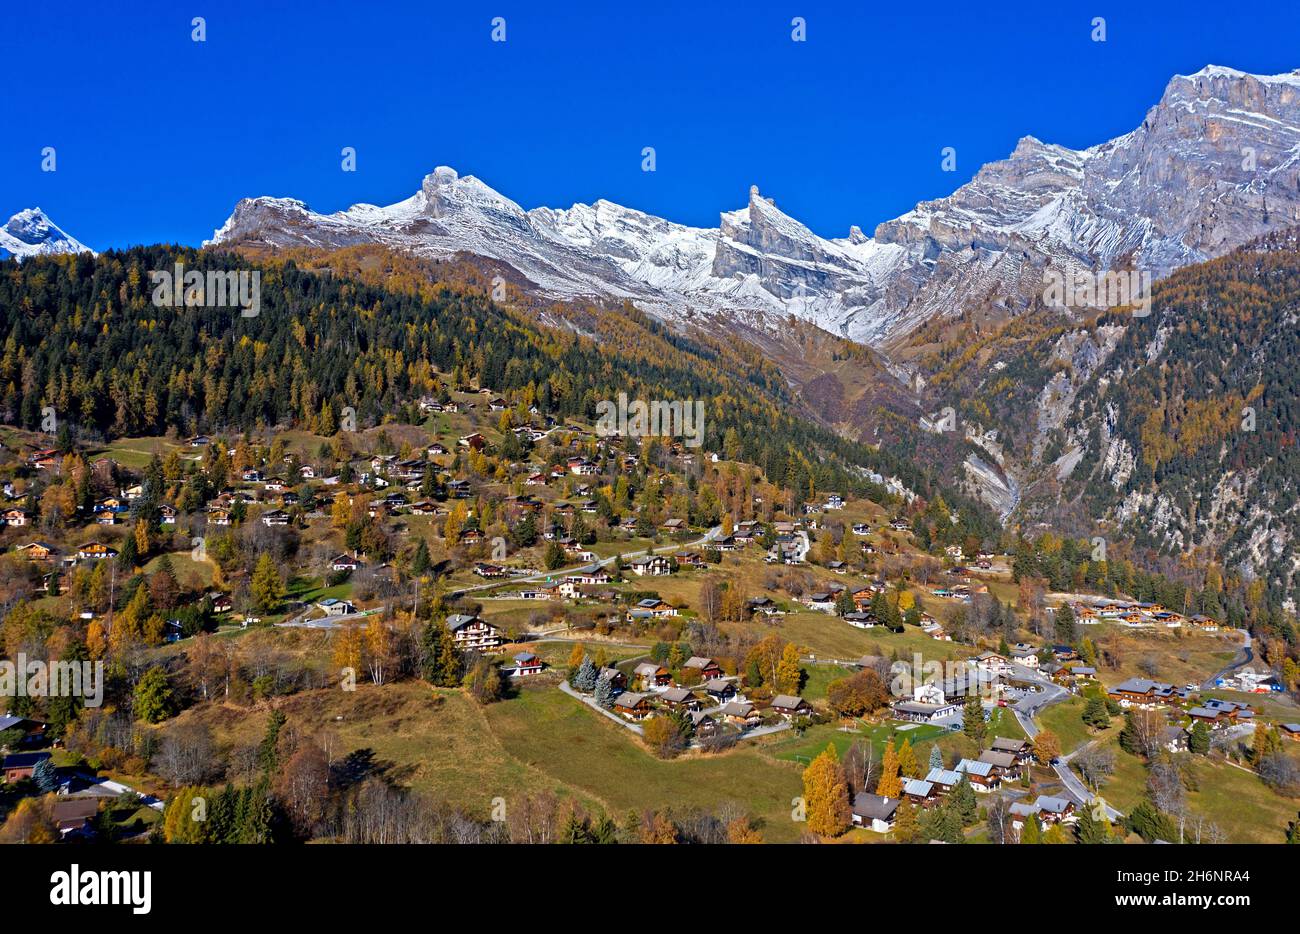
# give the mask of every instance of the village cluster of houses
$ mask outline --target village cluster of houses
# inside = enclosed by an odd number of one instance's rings
[[[694,656],[684,662],[678,679],[664,666],[654,662],[640,662],[631,672],[631,683],[637,690],[629,690],[629,679],[616,667],[603,668],[597,677],[609,684],[613,712],[630,721],[640,721],[661,712],[680,712],[689,716],[697,738],[707,738],[726,728],[740,734],[763,724],[766,715],[788,720],[813,715],[813,708],[804,698],[788,695],[776,695],[762,707],[740,694],[735,678],[726,677],[720,665],[713,658]]]
[[[1119,601],[1101,597],[1075,601],[1069,604],[1077,621],[1082,624],[1093,624],[1108,621],[1132,628],[1156,628],[1160,627],[1172,629],[1187,627],[1213,633],[1221,630],[1218,621],[1201,614],[1187,616],[1156,603]]]
[[[1031,743],[1023,739],[996,737],[977,758],[962,758],[953,768],[931,767],[924,778],[905,779],[900,797],[888,797],[866,792],[859,793],[853,801],[852,823],[886,834],[894,828],[898,809],[904,801],[921,808],[931,807],[942,801],[964,780],[978,794],[987,794],[1000,788],[1003,783],[1019,780],[1033,756]],[[1074,820],[1074,804],[1063,798],[1040,796],[1033,804],[1018,802],[1012,805],[1013,825],[1018,832],[1028,818],[1037,819],[1045,826],[1052,822]]]
[[[61,773],[51,813],[52,823],[62,839],[69,841],[91,839],[94,835],[94,820],[98,813],[100,803],[104,798],[117,793],[118,786],[114,783],[98,783]],[[33,778],[39,764],[53,759],[49,750],[32,748],[48,745],[45,723],[13,714],[0,715],[0,732],[14,731],[22,736],[0,759],[0,777],[6,785]]]
[[[1123,708],[1181,710],[1192,724],[1203,723],[1213,729],[1253,722],[1259,711],[1244,702],[1201,697],[1195,685],[1178,686],[1145,678],[1130,678],[1108,689],[1106,694]]]
[[[839,614],[845,623],[856,628],[867,630],[888,625],[878,618],[872,609],[872,602],[875,596],[884,592],[884,583],[874,580],[870,584],[850,590],[845,585],[834,582],[826,583],[800,597],[799,602],[808,609],[829,614]],[[919,625],[923,632],[940,641],[951,641],[951,637],[944,631],[942,625],[930,613],[920,612]],[[847,590],[854,609],[841,612],[841,599]],[[891,627],[893,632],[902,632],[901,624]]]
[[[972,665],[998,675],[1009,675],[1019,666],[1036,671],[1047,676],[1056,683],[1073,690],[1097,680],[1096,667],[1084,664],[1074,647],[1061,644],[1040,648],[1028,643],[1018,643],[1005,654],[992,651],[982,652],[972,660]]]

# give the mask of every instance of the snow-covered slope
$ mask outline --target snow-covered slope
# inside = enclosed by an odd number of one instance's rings
[[[507,262],[546,293],[565,298],[590,297],[633,299],[669,319],[694,308],[750,312],[758,322],[776,322],[788,312],[836,329],[844,317],[879,295],[876,278],[887,265],[880,258],[902,255],[897,248],[878,245],[858,234],[853,240],[829,241],[815,235],[753,189],[746,208],[722,215],[718,230],[686,226],[603,200],[562,209],[540,207],[527,212],[471,175],[463,177],[450,167],[437,167],[412,197],[391,206],[357,205],[336,214],[319,215],[297,200],[266,197],[242,200],[207,245],[242,242],[333,247],[374,242],[437,258],[464,252]]]
[[[36,207],[23,210],[12,216],[0,230],[0,259],[15,257],[21,260],[30,256],[82,252],[94,252],[67,234],[51,221],[40,208]]]
[[[933,317],[986,302],[1021,311],[1041,293],[1045,268],[1135,268],[1159,277],[1182,265],[1217,256],[1261,234],[1300,222],[1300,73],[1260,77],[1212,65],[1192,76],[1176,76],[1138,129],[1080,152],[1025,137],[1006,160],[987,165],[968,183],[946,198],[925,202],[866,237],[855,226],[843,240],[819,237],[752,187],[746,207],[721,215],[718,228],[693,228],[602,200],[565,209],[524,209],[477,179],[438,167],[411,198],[387,207],[362,204],[329,216],[311,212],[302,202],[274,197],[243,200],[209,243],[258,242],[279,245],[337,246],[376,241],[429,257],[468,252],[509,263],[544,292],[559,297],[630,298],[668,319],[701,308],[745,315],[746,323],[778,328],[789,313],[864,343],[880,344]]]

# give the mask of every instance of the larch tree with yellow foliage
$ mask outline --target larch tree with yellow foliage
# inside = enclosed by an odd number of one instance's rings
[[[350,520],[351,514],[351,502],[350,497],[345,494],[340,494],[335,499],[331,508],[331,525],[335,528],[343,528],[347,526]]]
[[[897,753],[898,770],[901,776],[912,778],[921,777],[920,765],[917,759],[915,752],[908,739],[904,738]]]
[[[847,781],[837,753],[833,744],[828,744],[827,749],[815,758],[805,770],[803,776],[804,797],[808,827],[811,832],[822,836],[833,837],[841,835],[851,824],[851,812]]]
[[[373,614],[367,622],[364,641],[366,652],[366,660],[372,683],[380,685],[385,684],[393,659],[394,650],[392,634],[386,621],[378,614]]]
[[[800,664],[799,652],[793,643],[787,643],[782,651],[781,657],[777,666],[775,687],[779,692],[792,695],[798,693],[802,675]]]
[[[876,793],[884,797],[894,798],[902,796],[902,782],[899,775],[899,761],[892,737],[884,749],[881,767],[881,776],[878,783]]]
[[[88,651],[92,660],[102,659],[107,649],[107,640],[102,622],[98,619],[94,619],[88,624],[85,641]]]
[[[359,626],[350,625],[336,631],[334,635],[332,659],[336,670],[340,672],[351,671],[353,679],[360,672],[363,659],[364,637]]]

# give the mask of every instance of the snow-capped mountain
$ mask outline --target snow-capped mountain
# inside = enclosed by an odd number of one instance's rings
[[[247,242],[284,246],[334,247],[378,242],[426,256],[444,257],[464,252],[507,262],[545,293],[565,298],[632,299],[664,317],[673,317],[691,308],[751,311],[760,322],[791,312],[832,327],[868,295],[878,293],[873,277],[883,258],[902,254],[895,248],[881,248],[859,234],[844,241],[825,241],[782,212],[752,188],[747,208],[722,215],[719,229],[689,227],[603,200],[564,209],[540,208],[526,211],[476,178],[443,166],[427,176],[415,196],[386,207],[362,204],[331,215],[316,214],[299,200],[264,197],[240,201],[231,216],[206,245]]]
[[[746,207],[722,215],[718,228],[693,228],[602,200],[565,209],[523,209],[479,180],[439,166],[412,197],[386,208],[362,204],[328,216],[312,212],[302,201],[266,197],[242,200],[209,244],[242,242],[331,247],[376,241],[429,257],[472,253],[508,263],[547,294],[565,298],[592,296],[632,300],[669,319],[696,309],[725,311],[776,329],[788,313],[863,343],[882,344],[932,317],[986,302],[1021,311],[1042,291],[1045,268],[1133,268],[1161,277],[1179,266],[1217,256],[1264,233],[1300,223],[1300,72],[1262,77],[1212,65],[1191,76],[1175,76],[1137,130],[1081,152],[1024,137],[1008,159],[984,166],[971,181],[946,198],[925,202],[866,237],[855,226],[843,240],[819,237],[752,187]]]
[[[40,207],[23,210],[12,216],[0,230],[0,259],[15,257],[21,260],[31,256],[83,252],[95,253],[70,236],[51,221]]]

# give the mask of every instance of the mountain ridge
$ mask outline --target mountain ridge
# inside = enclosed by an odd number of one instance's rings
[[[932,317],[992,302],[1015,314],[1030,308],[1049,268],[1142,266],[1158,278],[1183,265],[1213,258],[1248,240],[1300,220],[1300,72],[1260,77],[1213,64],[1192,75],[1175,75],[1137,129],[1080,151],[1023,135],[1007,159],[989,163],[955,191],[878,225],[870,238],[853,226],[845,238],[821,238],[752,185],[746,206],[720,215],[717,228],[692,227],[602,199],[565,208],[523,208],[476,177],[439,165],[411,197],[385,207],[362,203],[332,214],[318,214],[296,198],[243,198],[207,246],[249,240],[277,245],[340,246],[374,241],[429,257],[466,252],[510,263],[542,292],[563,299],[596,297],[637,302],[671,322],[693,309],[722,310],[774,329],[790,314],[837,334],[876,347],[896,342]]]

